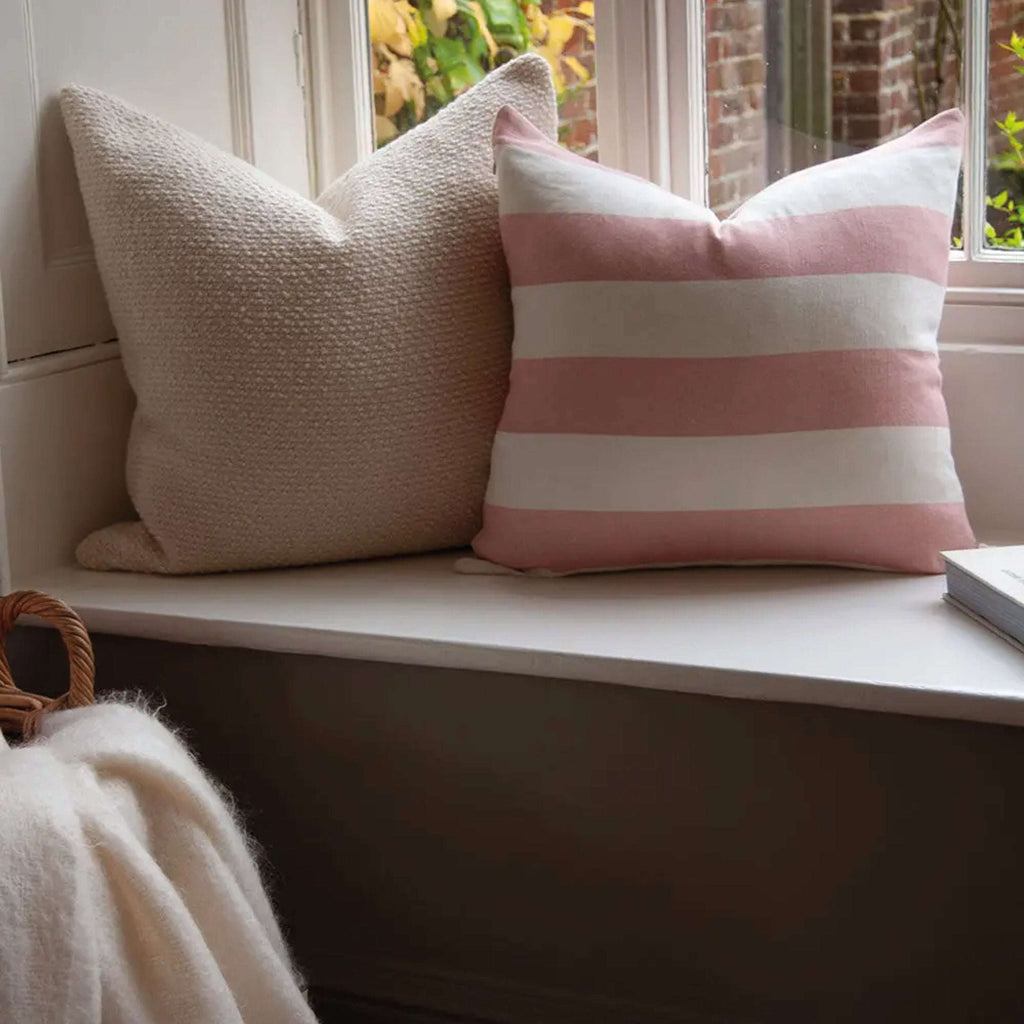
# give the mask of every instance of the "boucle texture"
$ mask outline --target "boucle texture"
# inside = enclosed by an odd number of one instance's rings
[[[465,545],[478,528],[493,435],[507,386],[512,317],[499,233],[490,133],[497,110],[511,104],[554,139],[557,107],[544,58],[529,54],[509,63],[427,122],[357,165],[313,203],[201,139],[93,89],[64,89],[61,100],[101,273],[137,405],[127,453],[127,486],[141,521],[100,530],[81,543],[77,557],[87,568],[192,573],[336,561]]]

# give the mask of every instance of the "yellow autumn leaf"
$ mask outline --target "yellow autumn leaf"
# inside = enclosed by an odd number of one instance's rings
[[[369,0],[368,14],[371,42],[384,45],[396,53],[408,57],[412,50],[405,21],[399,11],[391,0]]]
[[[456,0],[433,0],[431,7],[423,12],[424,21],[431,34],[438,38],[445,36],[450,18],[454,17],[458,11],[458,6]]]
[[[383,38],[391,31],[393,23],[393,7],[389,0],[368,0],[368,19],[371,42],[376,43],[382,42]]]
[[[526,11],[526,16],[530,26],[532,40],[536,44],[541,44],[546,37],[548,32],[548,17],[541,9],[539,5],[530,5]]]
[[[537,47],[536,52],[545,58],[549,65],[555,89],[557,95],[559,95],[566,89],[566,80],[561,65],[560,50],[554,50],[548,45]]]
[[[384,117],[391,117],[400,111],[404,104],[400,91],[390,87],[386,82],[383,94],[384,98],[383,113]]]
[[[548,35],[546,46],[554,54],[560,54],[573,35],[577,24],[572,17],[563,13],[556,13],[549,16],[548,23]]]
[[[398,132],[396,127],[391,120],[379,114],[375,115],[375,137],[377,146],[380,146],[389,141],[397,136]]]
[[[375,106],[379,115],[389,117],[401,109],[404,102],[400,89],[393,87],[391,83],[391,63],[383,62],[373,71],[373,90],[376,101]]]
[[[428,39],[428,31],[420,11],[407,2],[402,2],[399,9],[404,20],[411,45],[414,48],[425,45]]]
[[[595,13],[594,4],[591,0],[581,0],[576,9],[577,13],[584,17],[593,18]]]
[[[386,70],[386,79],[384,91],[385,101],[384,114],[389,117],[398,112],[406,102],[413,102],[417,118],[422,116],[425,110],[425,96],[423,84],[411,60],[403,59],[393,60]]]
[[[562,59],[566,65],[570,67],[577,77],[579,83],[587,83],[590,79],[590,74],[583,64],[575,56],[563,56]]]
[[[429,31],[434,37],[439,38],[446,35],[448,23],[448,19],[439,19],[432,10],[425,10],[423,14],[424,23]]]

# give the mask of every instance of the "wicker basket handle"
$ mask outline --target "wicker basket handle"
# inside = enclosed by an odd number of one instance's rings
[[[12,593],[0,599],[0,731],[19,734],[28,739],[35,733],[40,717],[49,711],[85,706],[94,702],[94,660],[92,647],[87,630],[78,615],[63,602],[40,592],[26,590]],[[51,621],[61,634],[70,662],[69,690],[59,698],[52,698],[28,693],[19,689],[14,682],[5,651],[6,639],[20,614],[34,615]]]

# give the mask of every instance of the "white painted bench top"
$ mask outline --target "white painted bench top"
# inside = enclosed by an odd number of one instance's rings
[[[820,567],[716,568],[637,572],[554,579],[458,575],[452,569],[457,553],[442,554],[300,569],[182,578],[95,573],[72,567],[50,570],[22,583],[58,595],[79,610],[91,630],[187,643],[232,646],[367,660],[568,678],[740,698],[789,701],[1024,725],[1024,655],[942,601],[944,577],[913,577]]]

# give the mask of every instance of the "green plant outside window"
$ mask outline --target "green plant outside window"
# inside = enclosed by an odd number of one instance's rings
[[[376,139],[379,147],[423,121],[479,81],[494,68],[523,53],[534,51],[544,56],[551,67],[560,105],[591,80],[591,73],[577,57],[565,51],[576,32],[583,32],[591,45],[594,39],[594,5],[592,0],[582,0],[574,6],[546,12],[540,0],[369,0],[369,23],[372,52]]]

